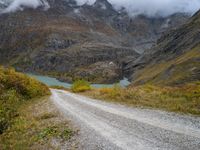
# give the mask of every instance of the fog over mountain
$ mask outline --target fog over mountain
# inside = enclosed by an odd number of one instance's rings
[[[68,82],[72,82],[77,79],[84,79],[92,83],[116,83],[124,77],[134,79],[133,73],[142,68],[143,64],[147,64],[150,57],[146,58],[146,53],[153,53],[155,50],[153,46],[157,45],[159,41],[162,41],[164,35],[167,36],[169,31],[173,31],[188,22],[190,17],[187,13],[194,14],[200,7],[199,0],[173,0],[173,2],[170,0],[130,0],[94,0],[88,1],[84,0],[76,2],[75,0],[0,0],[0,11],[8,14],[0,14],[0,25],[1,29],[0,36],[0,64],[8,66],[14,66],[18,71],[29,72],[47,75],[55,77],[62,81]],[[179,41],[175,40],[169,47],[174,51],[173,45],[177,43],[181,43],[181,37]],[[186,41],[190,42],[190,35],[193,31],[188,36]],[[178,38],[179,34],[173,35],[174,39]],[[194,39],[199,39],[199,34],[197,34]],[[164,46],[169,41],[165,40]],[[159,54],[154,56],[160,58]],[[199,30],[194,31],[199,33]]]
[[[120,9],[123,7],[124,8],[129,12],[129,14],[134,16],[139,14],[143,14],[149,16],[166,16],[179,12],[189,13],[193,14],[194,13],[198,10],[200,9],[200,0],[108,0],[115,8],[119,10]],[[92,4],[96,1],[94,0],[77,0],[78,4],[81,5],[85,3]]]
[[[121,8],[125,8],[128,13],[132,16],[138,15],[141,14],[152,17],[159,16],[168,16],[175,13],[180,12],[193,14],[194,13],[200,8],[200,0],[107,0],[116,8],[114,9],[120,10]],[[35,8],[42,6],[46,9],[49,7],[48,2],[48,0],[0,0],[0,3],[8,3],[8,7],[3,11],[6,12],[11,12],[19,10],[23,10],[24,7]],[[90,5],[91,5],[97,0],[76,0],[78,5],[82,5],[86,3]],[[68,1],[70,0],[65,0]]]
[[[14,11],[22,10],[25,8],[23,7],[31,8],[35,9],[41,6],[45,9],[45,10],[49,8],[49,5],[47,1],[45,0],[0,0],[0,4],[3,4],[8,6],[3,10],[3,13],[16,12]]]

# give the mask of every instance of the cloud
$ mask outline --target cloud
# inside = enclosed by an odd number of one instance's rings
[[[3,13],[16,12],[14,11],[22,10],[26,7],[29,8],[33,8],[35,9],[39,7],[43,7],[44,9],[48,9],[49,7],[49,5],[47,1],[45,0],[15,0],[11,1],[7,8],[3,10]]]
[[[92,5],[96,0],[76,0],[77,4],[81,6],[81,5],[86,4]]]
[[[116,10],[120,10],[122,7],[125,8],[128,13],[132,16],[134,16],[140,14],[146,15],[151,17],[160,16],[167,16],[176,13],[180,12],[193,14],[194,13],[198,10],[200,9],[200,0],[108,0],[114,7]],[[6,12],[13,12],[19,10],[23,10],[24,7],[35,8],[37,8],[41,6],[45,9],[49,8],[48,0],[0,0],[6,2],[10,1],[9,6],[3,11]],[[86,3],[90,5],[91,5],[97,0],[76,0],[76,1],[78,5],[82,5]]]
[[[133,16],[140,14],[143,14],[151,17],[160,16],[167,16],[176,13],[180,12],[193,14],[194,13],[200,9],[200,0],[108,0],[117,10],[121,9],[123,6],[129,14]],[[90,4],[92,4],[96,1],[94,0],[76,0],[79,5],[81,5],[85,3]]]

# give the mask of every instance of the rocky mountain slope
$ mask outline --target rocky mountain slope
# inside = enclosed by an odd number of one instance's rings
[[[135,84],[147,83],[151,83],[163,85],[172,85],[183,84],[188,82],[199,81],[200,79],[200,31],[199,33],[200,25],[200,12],[197,12],[188,22],[179,28],[165,33],[157,42],[157,46],[153,47],[150,51],[145,53],[145,54],[136,60],[129,63],[126,68],[125,71],[129,72],[134,83]]]
[[[48,0],[50,7],[46,12],[40,7],[35,10],[29,8],[14,13],[0,14],[0,62],[1,64],[14,66],[17,70],[50,75],[66,81],[71,81],[77,78],[83,78],[90,79],[91,82],[102,83],[114,83],[127,73],[123,68],[130,64],[128,63],[135,60],[146,50],[156,43],[156,41],[165,30],[176,28],[185,22],[188,18],[188,14],[177,14],[164,18],[150,18],[141,15],[134,17],[129,17],[125,10],[116,11],[110,3],[106,0],[98,0],[92,5],[86,5],[78,6],[74,0]],[[109,67],[108,71],[102,71]]]

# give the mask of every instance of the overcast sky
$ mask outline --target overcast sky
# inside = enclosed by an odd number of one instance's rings
[[[24,6],[25,7],[34,8],[34,9],[40,6],[42,6],[45,8],[43,9],[48,9],[49,7],[48,2],[45,0],[9,0],[10,2],[9,1],[10,5],[3,11],[6,12],[14,12],[18,10],[22,10]],[[8,0],[1,0],[1,2],[8,2]]]
[[[200,9],[200,0],[108,0],[116,9],[120,9],[121,7],[125,7],[128,12],[132,15],[143,14],[150,16],[160,15],[163,16],[167,16],[177,12],[184,12],[193,14],[194,13],[198,10]],[[81,5],[85,3],[93,4],[95,1],[96,0],[75,0],[77,1],[79,5]]]
[[[193,14],[194,13],[200,8],[200,0],[108,0],[116,9],[120,9],[122,7],[126,8],[126,9],[129,13],[129,14],[133,16],[138,14],[142,14],[150,16],[156,16],[158,15],[163,16],[167,16],[177,12],[184,12]],[[21,5],[29,7],[36,8],[42,5],[46,8],[48,8],[48,3],[44,0],[13,0],[13,1],[7,9],[6,12],[15,11],[21,9]],[[94,0],[76,0],[79,5],[81,5],[87,3],[91,5],[96,1]]]

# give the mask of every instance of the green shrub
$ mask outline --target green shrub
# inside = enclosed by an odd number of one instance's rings
[[[50,127],[48,127],[44,129],[39,133],[38,138],[41,139],[48,138],[52,136],[54,136],[58,134],[58,128],[54,126]]]
[[[71,88],[73,92],[77,93],[78,92],[82,92],[86,91],[91,90],[91,86],[90,83],[86,82],[88,81],[82,80],[77,80],[79,81],[75,81],[72,86]]]
[[[73,134],[73,131],[70,129],[67,128],[65,129],[61,132],[59,136],[63,139],[67,140],[71,138]]]
[[[73,132],[71,129],[67,128],[66,128],[63,130],[60,129],[59,126],[52,126],[45,128],[39,133],[38,138],[39,140],[47,138],[47,139],[53,137],[59,137],[63,139],[68,140],[72,137],[73,133]]]

